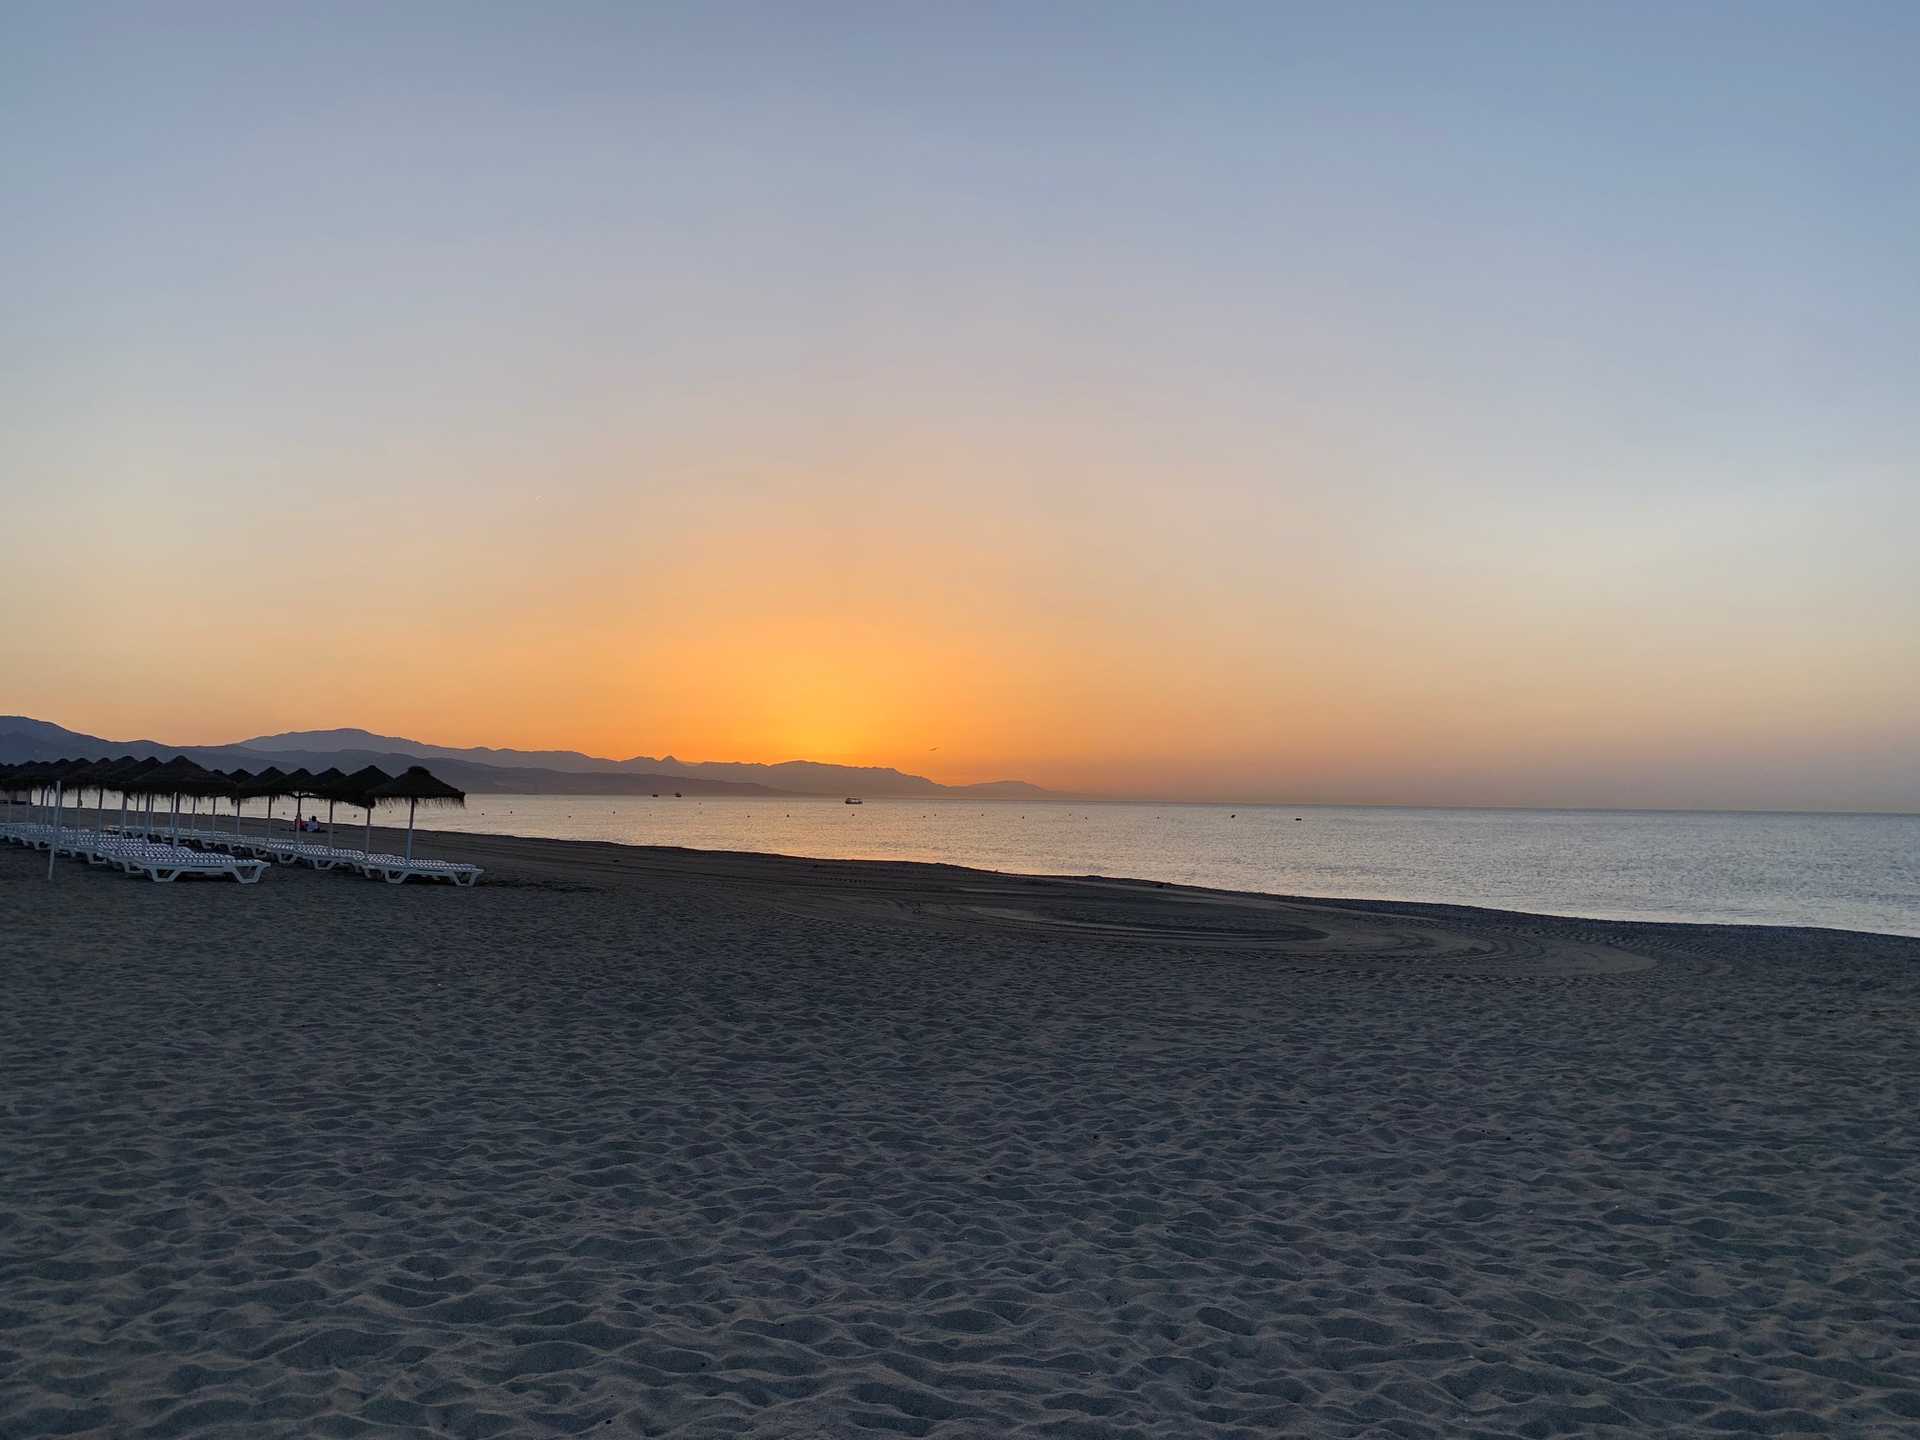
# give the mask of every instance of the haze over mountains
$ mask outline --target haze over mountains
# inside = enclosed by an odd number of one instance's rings
[[[772,764],[737,762],[685,762],[671,756],[614,760],[571,751],[527,751],[481,747],[449,747],[352,728],[288,732],[214,746],[175,745],[149,740],[109,740],[24,716],[0,716],[0,762],[106,755],[184,754],[205,765],[323,769],[331,765],[350,771],[372,763],[392,772],[423,761],[450,783],[477,793],[633,794],[675,790],[687,795],[965,796],[973,798],[1037,797],[1050,793],[1020,780],[949,786],[887,767],[854,767],[799,760]]]

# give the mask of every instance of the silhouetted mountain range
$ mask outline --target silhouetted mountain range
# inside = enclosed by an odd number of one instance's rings
[[[689,795],[967,796],[977,798],[1040,797],[1050,793],[1020,780],[952,787],[886,767],[852,767],[804,761],[763,764],[736,762],[684,762],[672,757],[613,760],[571,751],[525,751],[484,747],[454,748],[354,729],[287,732],[216,746],[172,745],[150,740],[108,740],[23,716],[0,716],[0,761],[45,760],[74,756],[184,754],[204,765],[324,769],[331,764],[349,772],[371,763],[393,772],[424,760],[447,782],[476,793],[635,794],[676,791]]]

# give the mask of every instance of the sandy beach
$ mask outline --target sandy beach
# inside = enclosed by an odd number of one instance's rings
[[[489,867],[472,892],[277,869],[258,886],[146,883],[6,848],[0,868],[0,1436],[1190,1436],[1913,1435],[1920,1422],[1920,941],[1826,931],[1574,921],[1444,907],[1277,899],[1117,881],[1041,880],[942,868],[425,834],[421,851]]]

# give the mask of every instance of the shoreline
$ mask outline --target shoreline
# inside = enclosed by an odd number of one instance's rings
[[[832,857],[771,850],[739,850],[458,830],[430,830],[416,829],[416,847],[423,855],[450,860],[464,859],[458,848],[470,842],[509,842],[513,845],[607,847],[623,850],[857,866],[916,866],[1011,879],[1038,879],[1064,882],[1101,881],[1204,895],[1239,896],[1306,905],[1329,904],[1398,911],[1411,915],[1430,910],[1469,920],[1476,916],[1505,921],[1564,921],[1592,925],[1727,931],[1802,932],[1817,936],[1920,940],[1902,931],[1881,931],[1763,921],[1673,920],[1538,910],[1520,910],[1440,900],[1412,900],[1289,892],[1241,890],[1132,876],[1000,870],[941,861]],[[406,832],[377,824],[372,829],[385,848],[396,848]]]

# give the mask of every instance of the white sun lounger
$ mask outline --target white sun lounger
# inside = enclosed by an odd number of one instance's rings
[[[364,858],[364,852],[303,841],[276,841],[256,847],[280,863],[289,864],[307,864],[318,870],[328,870],[341,865],[352,865]]]
[[[342,857],[360,853],[335,849],[291,836],[265,836],[216,831],[193,831],[182,835],[183,840],[236,854],[244,854],[285,864],[306,863],[325,869],[342,862]]]
[[[369,878],[380,879],[392,884],[399,884],[410,878],[442,880],[464,887],[471,887],[484,872],[481,867],[469,864],[434,860],[408,859],[402,856],[353,852],[358,858],[345,862]]]
[[[218,878],[230,877],[242,884],[256,884],[268,867],[263,860],[212,854],[178,845],[114,839],[91,844],[84,852],[90,863],[116,866],[129,874],[143,874],[156,883],[170,883],[184,875]]]
[[[284,864],[307,864],[318,870],[327,870],[342,865],[350,865],[364,858],[364,852],[293,838],[236,837],[229,833],[196,831],[182,837],[211,848],[246,854]]]
[[[54,828],[51,824],[22,822],[5,827],[5,837],[14,843],[30,848],[44,850],[53,842]]]

